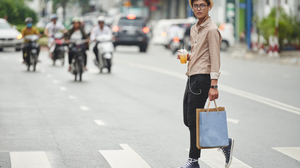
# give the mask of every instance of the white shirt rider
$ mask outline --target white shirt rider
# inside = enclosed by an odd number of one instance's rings
[[[98,36],[104,34],[111,35],[112,37],[112,32],[110,28],[109,27],[104,25],[102,30],[99,25],[98,25],[94,27],[91,32],[90,39],[92,41],[94,41],[97,37]]]
[[[60,32],[60,31],[64,31],[65,29],[65,28],[63,24],[59,22],[56,22],[56,24],[52,23],[54,22],[52,21],[48,23],[45,28],[46,29],[48,30],[48,35],[51,37],[55,35],[53,34]]]

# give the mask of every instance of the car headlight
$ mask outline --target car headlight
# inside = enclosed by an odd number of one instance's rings
[[[22,39],[23,36],[21,35],[23,34],[19,34],[17,37],[17,39]]]

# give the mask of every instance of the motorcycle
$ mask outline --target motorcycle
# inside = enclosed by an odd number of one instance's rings
[[[55,48],[53,54],[53,59],[52,57],[53,63],[54,66],[56,62],[56,60],[61,60],[62,66],[64,66],[65,60],[65,55],[66,51],[64,41],[64,34],[59,32],[60,33],[55,33],[54,36],[54,42]]]
[[[99,53],[98,54],[99,58],[99,62],[96,61],[98,60],[94,60],[96,66],[100,69],[100,73],[102,73],[104,68],[107,68],[109,74],[111,72],[112,60],[114,47],[112,41],[112,36],[110,35],[103,34],[98,36],[97,36],[96,40],[97,42],[96,46],[97,45]]]
[[[25,39],[29,41],[28,45],[28,50],[26,58],[27,71],[30,71],[30,66],[33,66],[33,71],[37,70],[36,69],[36,65],[38,61],[38,56],[39,44],[37,42],[39,38],[39,36],[37,35],[28,35],[24,37]]]
[[[82,81],[82,75],[84,71],[84,61],[85,47],[86,49],[85,44],[88,41],[86,40],[70,40],[69,43],[69,52],[71,52],[73,53],[73,57],[71,65],[71,70],[70,72],[74,74],[75,78],[75,81],[77,81],[77,77],[79,77],[79,81]]]
[[[170,43],[170,49],[172,52],[172,54],[174,54],[178,52],[178,49],[179,51],[182,44],[182,39],[181,41],[179,37],[174,37],[172,41]]]

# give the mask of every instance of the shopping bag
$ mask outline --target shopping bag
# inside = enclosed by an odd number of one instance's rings
[[[197,109],[196,112],[196,122],[197,144],[197,148],[199,149],[216,148],[224,147],[229,145],[228,136],[227,120],[226,116],[226,112],[224,107],[217,107],[216,102],[217,101],[214,101],[215,105],[216,108],[209,108],[210,104],[210,100],[207,107],[207,109]]]

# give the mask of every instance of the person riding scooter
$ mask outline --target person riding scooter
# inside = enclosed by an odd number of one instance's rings
[[[75,17],[72,19],[73,27],[68,31],[66,39],[68,44],[69,40],[74,40],[87,39],[87,44],[89,40],[88,41],[88,36],[85,34],[84,30],[81,26],[81,19],[78,17]],[[71,65],[74,54],[75,53],[69,52],[69,67],[68,71],[71,71]],[[84,68],[86,72],[87,70],[86,66],[87,64],[87,55],[84,51]],[[88,47],[88,44],[87,45],[86,43],[85,49],[89,48]]]
[[[53,36],[54,38],[55,33],[57,33],[61,31],[63,31],[63,33],[66,33],[67,31],[63,24],[59,22],[57,22],[58,16],[55,14],[51,14],[51,22],[48,23],[45,28],[44,33],[48,38],[48,47],[50,51],[49,54],[50,52],[50,57],[53,58],[53,52],[55,49],[54,40]]]
[[[110,28],[107,26],[105,26],[105,21],[104,23],[105,18],[104,16],[100,16],[97,18],[98,24],[98,25],[93,28],[91,32],[90,39],[92,41],[96,41],[97,36],[104,34],[111,35],[112,37],[112,32]],[[98,44],[98,43],[96,43],[94,48],[93,49],[97,62],[98,64],[99,62],[99,56],[98,52],[99,54],[98,47],[97,48]]]
[[[26,27],[23,28],[21,32],[22,32],[22,37],[24,37],[28,35],[33,35],[33,34],[41,36],[40,35],[40,34],[38,30],[34,27],[33,28],[32,18],[30,17],[28,17],[25,19]],[[27,62],[26,61],[26,56],[30,54],[28,54],[29,50],[29,43],[28,45],[29,40],[24,39],[23,53],[23,63]],[[39,55],[40,49],[38,46],[38,50],[37,55]]]

